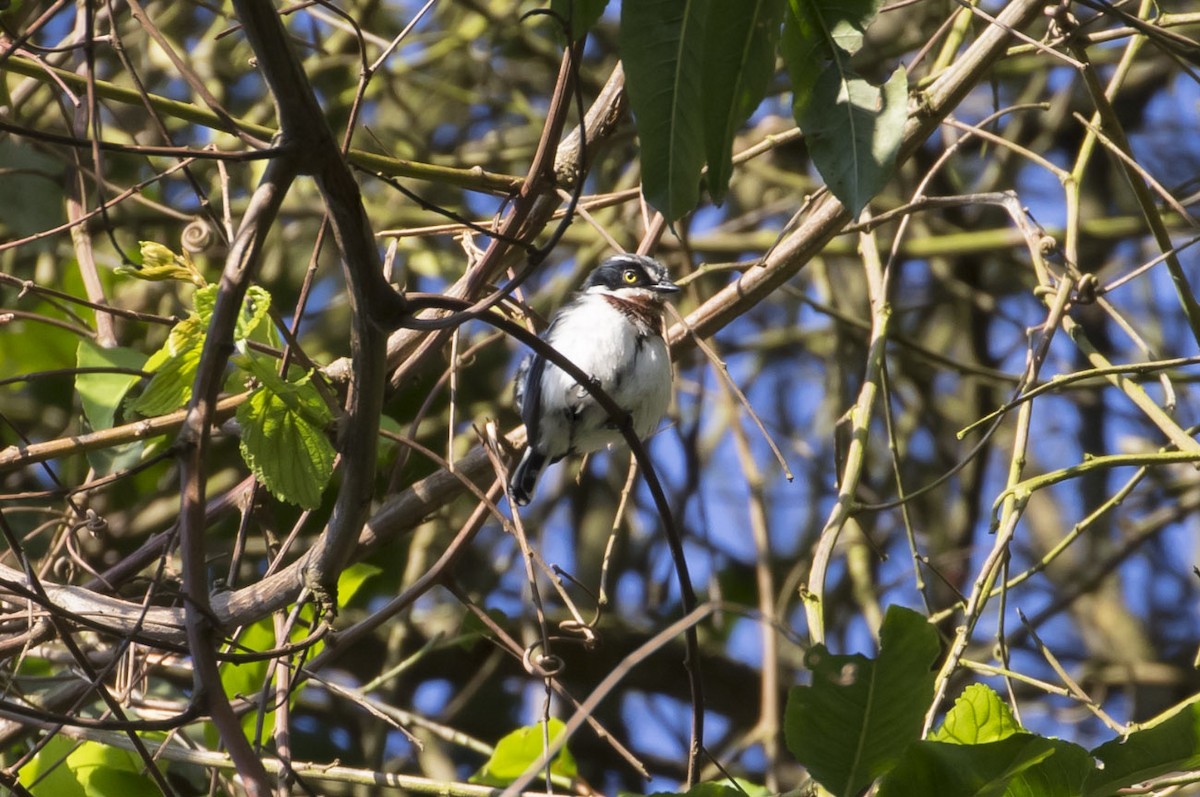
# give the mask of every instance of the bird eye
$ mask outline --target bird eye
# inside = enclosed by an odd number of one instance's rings
[[[632,284],[638,282],[638,275],[636,271],[632,269],[628,269],[623,272],[623,279],[625,283]]]

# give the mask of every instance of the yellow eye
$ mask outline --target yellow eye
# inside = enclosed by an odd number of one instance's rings
[[[636,271],[632,269],[628,269],[623,272],[623,281],[628,284],[635,284],[638,280],[638,275]]]

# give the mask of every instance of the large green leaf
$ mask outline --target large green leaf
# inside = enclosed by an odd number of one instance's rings
[[[831,191],[855,216],[885,184],[893,169],[907,113],[907,77],[903,68],[898,68],[881,88],[856,75],[850,65],[850,56],[861,47],[865,28],[878,10],[878,0],[790,0],[780,47],[794,88],[793,114],[805,137],[813,162]]]
[[[785,7],[785,0],[711,0],[704,47],[703,100],[704,130],[708,168],[707,184],[714,203],[723,201],[732,171],[732,148],[735,134],[762,101],[774,68],[776,46]]]
[[[785,734],[788,748],[820,784],[836,795],[855,795],[896,763],[907,746],[919,738],[925,714],[933,697],[934,674],[931,670],[940,648],[936,631],[920,613],[897,606],[890,606],[882,626],[879,658],[873,660],[861,655],[833,655],[822,645],[814,646],[806,658],[806,665],[814,672],[811,686],[793,687],[789,694],[785,718]]]
[[[331,476],[335,451],[325,434],[325,428],[332,419],[332,414],[310,381],[311,373],[294,382],[286,382],[263,369],[253,371],[263,383],[237,410],[237,418],[242,427],[240,447],[243,458],[254,474],[275,497],[308,509],[316,509]],[[242,362],[254,362],[252,357]]]
[[[648,202],[672,222],[694,209],[698,202],[701,171],[706,157],[702,120],[702,77],[704,73],[705,26],[710,0],[639,0],[622,4],[620,35],[621,56],[626,74],[626,89],[635,119],[641,150],[643,192]]]
[[[547,728],[548,736],[544,735],[542,723],[517,729],[504,737],[497,743],[489,760],[468,781],[472,783],[502,787],[512,783],[540,758],[545,748],[546,737],[551,742],[555,742],[565,729],[564,722],[551,717]],[[565,744],[551,762],[551,774],[573,779],[577,774],[576,763]]]
[[[1200,769],[1200,696],[1158,720],[1151,727],[1131,733],[1126,737],[1108,742],[1094,749],[1091,753],[1103,763],[1103,768],[1095,770],[1087,778],[1084,791],[1085,797],[1098,797],[1115,794],[1118,790],[1170,772]]]
[[[1002,797],[1013,780],[1026,771],[1055,754],[1053,743],[1049,740],[1029,733],[1017,733],[999,741],[968,745],[929,741],[915,742],[905,753],[902,760],[881,780],[877,797]]]

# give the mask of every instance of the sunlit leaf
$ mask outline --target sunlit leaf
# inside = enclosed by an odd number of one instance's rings
[[[1001,740],[1022,730],[1008,706],[995,691],[983,684],[970,684],[947,714],[942,726],[927,738],[936,741],[960,744],[977,744]]]
[[[62,736],[54,736],[38,752],[19,772],[19,782],[25,787],[35,789],[34,794],[51,794],[57,797],[86,797],[86,793],[75,772],[67,764],[66,759],[76,746],[75,742]]]
[[[321,496],[331,476],[335,452],[323,429],[333,416],[307,376],[296,382],[288,382],[275,378],[257,389],[238,407],[237,418],[242,427],[240,447],[243,458],[254,474],[272,494],[282,500],[311,510],[320,504]]]
[[[130,406],[131,410],[147,417],[165,414],[185,406],[191,398],[192,387],[199,364],[206,332],[205,327],[195,315],[175,324],[165,344],[145,362],[144,370],[153,371],[154,375],[142,393]]]
[[[556,718],[551,718],[547,726],[548,736],[544,734],[542,723],[517,729],[504,737],[497,743],[491,756],[484,766],[468,780],[472,783],[495,786],[506,786],[518,778],[543,755],[546,741],[553,743],[561,736],[565,729],[564,723]],[[551,773],[570,779],[577,776],[577,768],[573,757],[565,745],[551,762]]]
[[[134,753],[96,742],[87,741],[76,748],[67,758],[67,766],[71,769],[87,797],[111,797],[116,794],[125,797],[157,797],[161,792],[151,777],[145,773],[143,762]]]
[[[815,645],[806,658],[806,664],[813,672],[812,685],[791,688],[785,714],[785,735],[788,748],[822,786],[837,795],[854,795],[897,763],[905,748],[919,738],[925,714],[932,699],[934,674],[930,669],[940,651],[936,632],[923,615],[896,605],[890,606],[882,626],[879,658],[873,660],[861,655],[832,655],[823,645]]]
[[[202,287],[206,282],[186,252],[180,256],[164,245],[151,241],[140,241],[141,267],[122,265],[115,268],[115,273],[147,281],[158,281],[173,280],[189,282]]]
[[[271,296],[269,292],[260,286],[252,285],[248,289],[242,303],[241,312],[236,323],[235,332],[235,340],[241,340],[248,339],[268,316],[271,305]]]

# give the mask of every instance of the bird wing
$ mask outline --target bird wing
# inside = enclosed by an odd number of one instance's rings
[[[518,385],[516,399],[522,419],[526,426],[528,442],[531,446],[538,438],[539,434],[542,399],[542,379],[545,368],[545,358],[535,353],[525,359],[518,373]]]

